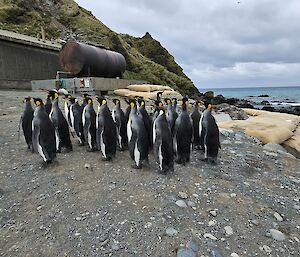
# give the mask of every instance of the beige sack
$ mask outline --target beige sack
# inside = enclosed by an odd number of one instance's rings
[[[156,85],[142,84],[144,85],[129,85],[127,88],[133,91],[142,92],[148,92],[159,91],[163,91],[167,90],[172,91],[172,88],[168,86]]]
[[[290,147],[296,150],[300,153],[300,124],[294,132],[294,135],[289,139],[282,144],[289,147]]]
[[[133,92],[128,89],[116,89],[115,91],[114,89],[114,94],[118,96],[122,96],[126,97],[127,96],[131,96],[129,95]]]

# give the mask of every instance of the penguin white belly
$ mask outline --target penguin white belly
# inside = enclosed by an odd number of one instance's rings
[[[134,159],[137,166],[139,166],[140,162],[140,153],[138,149],[137,142],[138,141],[136,141],[134,149]]]
[[[38,152],[41,156],[43,159],[45,163],[47,160],[44,153],[41,145],[40,144],[39,138],[40,136],[40,129],[37,136],[37,148]]]
[[[131,119],[129,117],[129,120],[127,124],[127,130],[128,142],[130,142],[132,135],[131,123]]]
[[[161,143],[159,146],[158,152],[159,162],[160,169],[162,170],[163,168],[162,161],[163,163],[162,149],[161,151],[162,145]]]
[[[118,127],[117,130],[117,135],[119,143],[119,145],[122,149],[122,138],[120,134],[120,127]]]
[[[85,125],[85,119],[86,105],[83,110],[82,117],[82,121],[84,127]]]
[[[65,102],[64,109],[67,122],[69,123],[68,117],[69,113],[69,111],[68,107],[67,102]]]
[[[59,135],[57,129],[55,129],[55,133],[56,143],[56,149],[59,150]]]
[[[89,146],[92,150],[93,147],[92,146],[91,137],[92,139],[90,131],[88,131],[87,136]]]
[[[115,123],[116,123],[115,112],[115,110],[113,110],[112,115],[112,117]]]
[[[100,143],[101,151],[104,157],[107,158],[106,153],[106,147],[104,143],[103,136],[104,131],[103,129],[100,135]]]
[[[72,132],[75,132],[74,119],[73,106],[71,106],[70,109],[70,115],[71,125],[70,123],[71,127]]]
[[[202,127],[203,114],[202,112],[201,117],[199,123],[199,137],[201,137]]]
[[[53,108],[51,108],[51,110],[49,114],[49,117],[52,122],[53,122],[52,116],[53,114]]]
[[[155,143],[156,137],[156,121],[154,121],[153,126],[153,134],[152,132],[153,136],[153,145]]]

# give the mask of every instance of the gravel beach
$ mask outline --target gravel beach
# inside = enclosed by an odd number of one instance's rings
[[[73,152],[58,154],[57,161],[48,166],[44,166],[41,156],[32,153],[28,150],[22,133],[18,141],[18,124],[23,108],[22,100],[26,96],[45,96],[45,93],[25,91],[0,91],[0,147],[1,151],[0,186],[0,256],[112,256],[116,257],[147,256],[177,256],[181,257],[196,256],[234,256],[262,256],[295,257],[300,255],[300,160],[287,153],[278,152],[263,148],[258,141],[242,133],[229,130],[221,130],[221,148],[219,162],[216,166],[200,161],[202,155],[197,151],[192,151],[191,162],[185,166],[175,165],[175,172],[167,175],[158,174],[158,167],[150,153],[149,165],[141,170],[132,170],[128,151],[118,152],[113,162],[102,162],[100,152],[89,153],[73,139]]]

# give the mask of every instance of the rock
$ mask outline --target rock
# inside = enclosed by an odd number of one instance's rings
[[[250,222],[255,225],[258,226],[259,225],[259,221],[257,220],[251,220]]]
[[[287,154],[287,150],[286,152],[285,148],[278,144],[270,143],[268,143],[263,146],[263,147],[265,150],[274,152],[283,154]]]
[[[182,208],[186,208],[187,207],[187,203],[186,205],[185,201],[181,200],[177,200],[179,201],[176,201],[176,205]]]
[[[220,134],[226,137],[229,137],[234,134],[234,131],[230,129],[219,128],[219,132],[222,133]]]
[[[176,229],[169,227],[171,228],[167,228],[166,230],[166,234],[171,237],[174,236],[175,236],[179,233],[178,232]]]
[[[111,249],[115,251],[118,251],[120,248],[117,243],[114,242],[111,246]]]
[[[229,256],[234,257],[238,257],[240,256],[236,253],[233,253]]]
[[[270,247],[266,245],[263,245],[262,248],[268,255],[271,254],[272,251]]]
[[[196,256],[195,252],[190,249],[182,248],[180,248],[177,252],[177,257],[196,257]]]
[[[195,207],[195,203],[192,201],[188,201],[187,204],[189,207]]]
[[[217,221],[216,220],[212,220],[208,222],[208,226],[213,226],[217,224]]]
[[[187,199],[188,197],[188,195],[184,192],[179,192],[178,195],[179,198],[183,199]]]
[[[209,213],[211,216],[216,217],[217,215],[217,210],[210,210]]]
[[[86,169],[91,169],[91,165],[86,163],[84,166]]]
[[[198,252],[199,250],[199,246],[195,241],[191,239],[191,240],[188,241],[186,246],[187,248],[193,250],[191,251]]]
[[[226,235],[230,236],[231,235],[233,234],[233,230],[232,227],[228,226],[226,226],[224,227]]]
[[[294,205],[293,208],[297,210],[300,210],[300,205]]]
[[[287,238],[286,237],[281,231],[275,229],[271,229],[269,230],[271,235],[275,240],[279,241],[283,241]]]
[[[230,145],[233,143],[229,140],[224,140],[224,142],[223,140],[221,144],[224,145]]]
[[[77,232],[73,235],[75,235],[75,237],[77,237],[81,235],[81,233]]]
[[[203,236],[205,238],[207,238],[215,241],[218,239],[216,237],[209,233],[205,233]]]
[[[276,212],[273,214],[276,219],[281,222],[283,221],[283,219],[281,215],[278,213]]]

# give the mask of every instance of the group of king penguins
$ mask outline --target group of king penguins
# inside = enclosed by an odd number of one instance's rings
[[[212,113],[212,104],[206,104],[204,112],[200,112],[200,102],[195,102],[192,113],[188,112],[188,98],[184,97],[181,102],[181,111],[177,106],[177,99],[161,98],[161,91],[154,100],[154,110],[150,115],[146,108],[146,102],[140,97],[124,99],[128,106],[122,111],[120,99],[113,99],[114,107],[111,113],[108,104],[108,99],[103,96],[91,96],[84,93],[81,106],[77,98],[67,93],[63,94],[64,102],[64,115],[59,106],[60,93],[56,90],[49,90],[45,102],[40,98],[33,98],[35,109],[31,105],[31,97],[24,98],[25,108],[20,120],[28,148],[40,155],[45,163],[50,163],[56,158],[56,154],[61,152],[64,147],[68,152],[73,150],[71,136],[75,138],[81,146],[86,145],[88,151],[100,151],[104,160],[109,161],[113,159],[117,151],[129,150],[130,156],[134,163],[131,167],[139,169],[148,162],[148,153],[152,150],[160,172],[165,173],[174,171],[174,162],[184,165],[190,161],[191,149],[202,150],[204,154],[204,159],[216,164],[220,144],[218,127]],[[97,101],[97,111],[94,110],[93,101]]]

